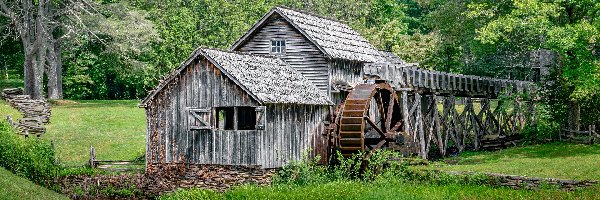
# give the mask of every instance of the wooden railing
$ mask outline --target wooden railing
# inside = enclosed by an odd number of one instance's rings
[[[589,125],[587,131],[570,130],[568,129],[561,128],[559,132],[559,139],[562,141],[567,141],[571,142],[580,143],[592,144],[597,141],[600,140],[600,135],[596,132],[595,125]]]
[[[90,167],[97,169],[99,169],[109,171],[117,171],[121,172],[126,171],[139,171],[144,170],[145,163],[144,162],[128,160],[98,160],[97,161],[94,147],[90,147],[90,158],[89,163]]]
[[[535,85],[531,82],[514,80],[498,79],[487,77],[457,74],[422,69],[414,66],[403,66],[399,65],[375,63],[376,64],[368,64],[363,67],[365,77],[370,77],[374,79],[384,80],[390,83],[396,90],[403,90],[418,91],[422,93],[433,93],[446,94],[451,93],[457,97],[465,96],[474,97],[489,97],[494,98],[498,96],[500,92],[528,92],[535,91]]]

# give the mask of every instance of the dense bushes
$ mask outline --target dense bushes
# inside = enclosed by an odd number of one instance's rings
[[[401,172],[406,169],[406,165],[401,162],[388,162],[392,157],[398,157],[397,152],[385,151],[377,151],[371,155],[367,162],[363,163],[361,154],[356,154],[349,158],[345,158],[338,154],[336,164],[327,166],[317,165],[317,161],[321,158],[317,157],[309,160],[306,155],[303,160],[297,161],[293,161],[289,164],[283,167],[273,178],[273,184],[294,185],[303,185],[325,183],[335,181],[364,180],[367,181],[373,180],[381,175],[392,172]],[[366,165],[364,168],[362,165]]]
[[[2,121],[0,123],[0,166],[18,175],[26,178],[40,185],[49,186],[57,175],[59,167],[55,162],[55,154],[50,142],[37,138],[25,138],[16,134],[6,122]]]

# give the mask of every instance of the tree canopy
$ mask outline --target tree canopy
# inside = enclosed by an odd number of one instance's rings
[[[381,50],[392,51],[408,62],[419,62],[421,67],[458,73],[524,80],[543,80],[538,74],[548,74],[541,83],[548,98],[548,105],[554,108],[553,117],[565,122],[564,115],[569,103],[578,102],[585,109],[596,109],[593,102],[600,102],[598,92],[600,88],[600,3],[594,0],[460,0],[306,0],[302,1],[284,0],[239,0],[235,1],[219,0],[101,0],[93,2],[92,9],[78,16],[77,20],[85,25],[85,31],[64,38],[62,42],[63,77],[65,98],[86,99],[138,99],[144,97],[157,83],[160,78],[175,68],[198,46],[227,48],[274,6],[284,6],[307,11],[346,22]],[[24,59],[23,46],[16,37],[6,37],[16,25],[6,16],[1,16],[2,37],[0,59],[11,67],[13,73],[22,74]],[[599,125],[597,116],[589,115],[583,119]],[[51,33],[56,36],[69,34],[61,31]],[[56,21],[66,21],[70,20],[57,17]]]

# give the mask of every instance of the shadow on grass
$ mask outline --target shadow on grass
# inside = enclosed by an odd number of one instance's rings
[[[69,100],[52,100],[50,101],[53,106],[58,106],[62,108],[92,108],[113,107],[138,107],[139,102],[141,101],[135,100],[75,100],[77,101]]]
[[[458,157],[446,158],[442,161],[448,164],[470,165],[488,163],[501,162],[503,158],[544,158],[549,159],[556,158],[579,157],[589,155],[596,155],[600,154],[600,145],[593,145],[573,144],[558,142],[544,144],[521,147],[519,147],[492,152],[464,152],[462,156]]]

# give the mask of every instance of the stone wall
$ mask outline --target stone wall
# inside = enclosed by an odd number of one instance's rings
[[[515,189],[537,189],[541,187],[548,187],[569,190],[573,190],[579,188],[583,188],[592,186],[600,182],[596,180],[571,180],[548,178],[540,178],[521,176],[509,175],[494,173],[481,173],[486,175],[495,182],[496,185],[509,187]],[[446,172],[455,175],[462,175],[477,174],[472,172]]]

